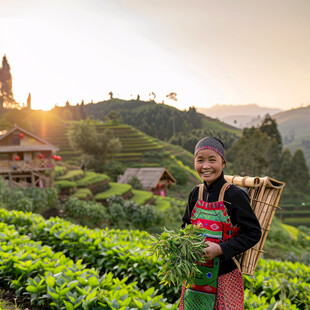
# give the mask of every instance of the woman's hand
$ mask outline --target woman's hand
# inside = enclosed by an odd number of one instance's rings
[[[220,248],[219,244],[208,241],[205,242],[207,246],[204,251],[205,251],[207,260],[211,260],[217,256],[223,254],[221,247]]]

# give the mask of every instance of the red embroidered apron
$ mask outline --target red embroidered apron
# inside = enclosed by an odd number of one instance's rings
[[[225,190],[230,187],[230,183],[225,183],[222,187],[219,196],[218,201],[210,203],[203,201],[203,194],[204,184],[199,185],[199,189],[198,200],[191,214],[191,223],[194,225],[200,225],[201,232],[207,242],[208,241],[219,243],[227,240],[238,234],[239,228],[232,225],[223,201]],[[218,277],[220,261],[218,256],[211,260],[210,260],[198,267],[202,273],[195,278],[194,283],[190,288],[184,289],[183,287],[179,310],[211,310],[215,309],[215,306],[218,288]]]

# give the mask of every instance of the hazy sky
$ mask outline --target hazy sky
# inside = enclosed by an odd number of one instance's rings
[[[171,104],[183,109],[192,106],[209,107],[215,104],[241,104],[256,103],[262,106],[276,107],[286,109],[310,103],[310,0],[79,0],[0,0],[0,57],[7,55],[13,77],[13,92],[16,100],[21,103],[25,102],[30,91],[32,96],[32,108],[51,109],[55,104],[64,105],[67,100],[72,104],[108,99],[109,91],[124,99],[136,98],[139,93],[141,98],[147,100],[151,91],[157,95],[156,101],[161,102],[169,92],[177,92],[178,101]]]

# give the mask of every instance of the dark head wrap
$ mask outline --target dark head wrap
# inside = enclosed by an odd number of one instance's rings
[[[196,144],[195,149],[194,155],[196,156],[199,151],[205,149],[209,149],[214,151],[218,153],[224,160],[226,163],[226,160],[224,150],[224,146],[223,142],[219,139],[214,137],[206,137],[202,139]]]

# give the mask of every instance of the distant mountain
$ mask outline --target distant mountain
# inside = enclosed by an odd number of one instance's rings
[[[302,149],[305,155],[307,162],[307,164],[310,168],[310,109],[310,105],[308,106],[294,109],[277,114],[272,117],[277,120],[278,128],[282,137],[284,147],[288,147],[292,153],[298,148]]]
[[[262,107],[256,104],[240,105],[222,105],[218,104],[208,108],[197,108],[197,111],[206,115],[213,118],[217,118],[222,121],[233,126],[240,128],[248,127],[249,126],[260,123],[266,114],[273,115],[283,111],[284,110],[274,108]]]

